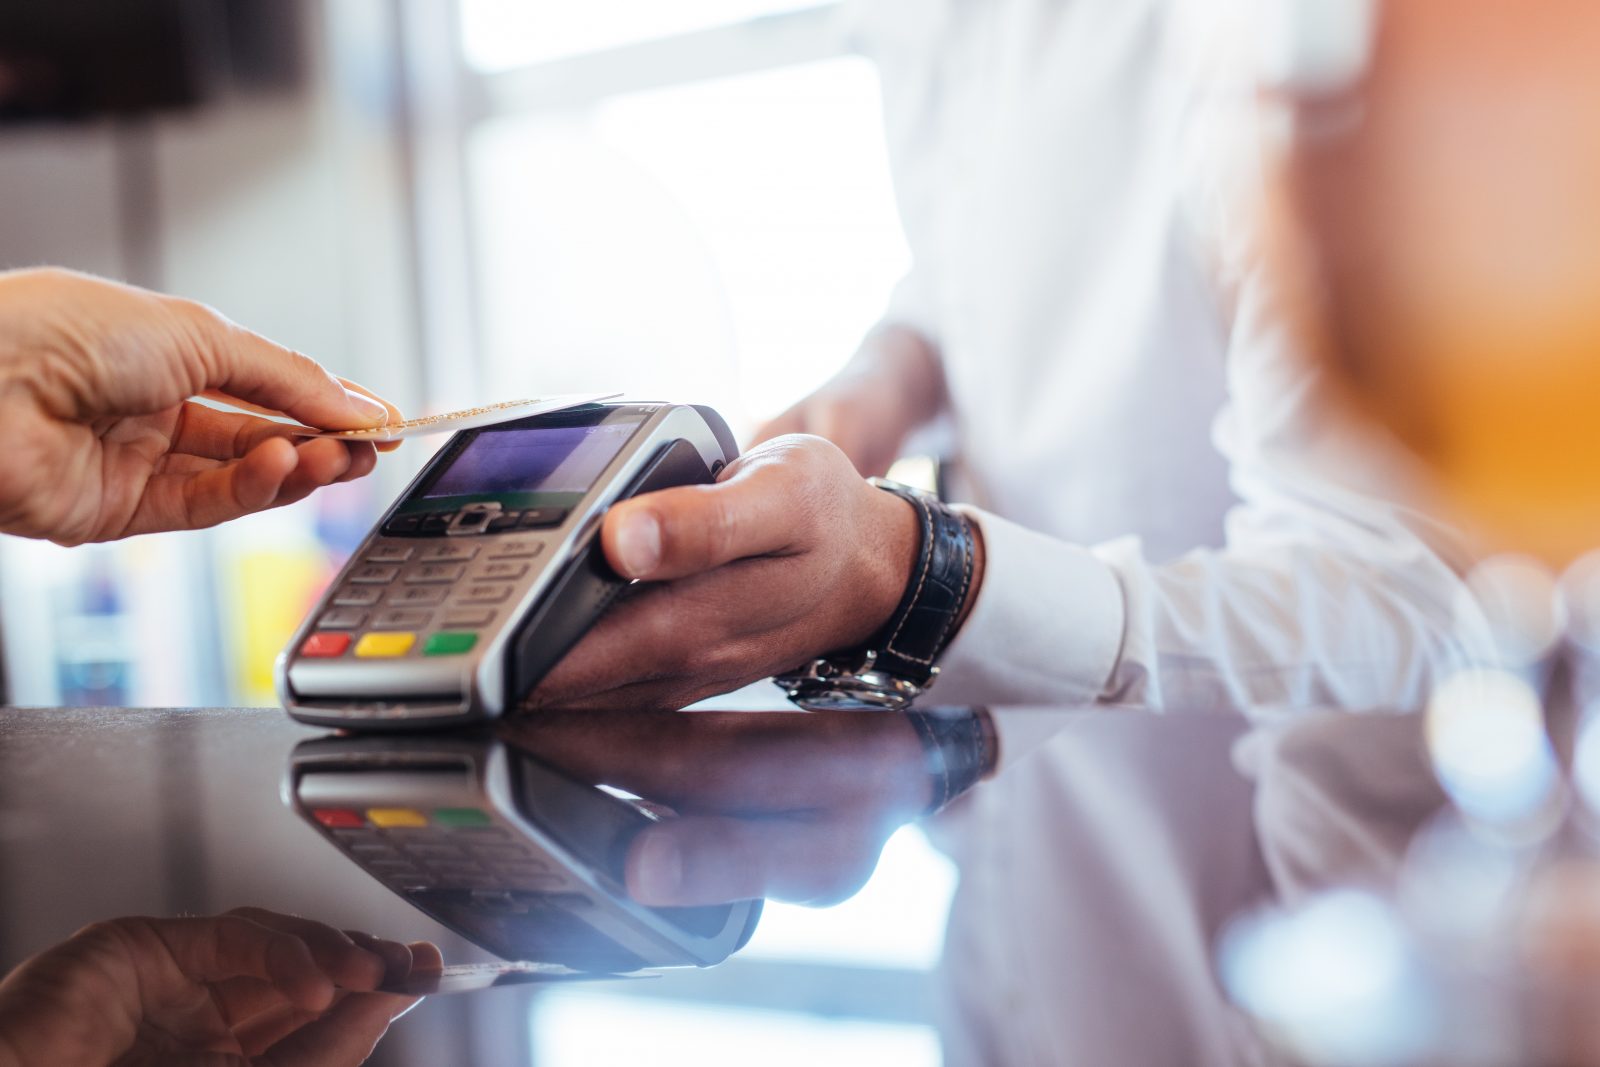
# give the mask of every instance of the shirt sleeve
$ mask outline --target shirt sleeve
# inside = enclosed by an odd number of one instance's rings
[[[1136,537],[1087,548],[1043,536],[986,513],[971,511],[985,543],[985,577],[969,617],[944,657],[934,693],[941,702],[1001,705],[1131,705],[1156,710],[1233,711],[1260,718],[1292,708],[1389,709],[1421,706],[1433,681],[1452,669],[1493,660],[1488,627],[1462,577],[1473,556],[1463,538],[1434,517],[1441,512],[1401,449],[1339,408],[1319,370],[1298,356],[1261,280],[1241,290],[1229,359],[1229,400],[1215,431],[1242,503],[1228,517],[1226,546],[1162,562],[1148,559]],[[1037,738],[1037,730],[1012,731],[1001,722],[1002,759],[1008,763]]]

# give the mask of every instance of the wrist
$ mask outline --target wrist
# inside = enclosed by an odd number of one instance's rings
[[[855,588],[865,595],[852,606],[856,616],[854,631],[842,647],[857,647],[884,631],[898,610],[918,569],[924,533],[917,509],[908,501],[896,494],[882,491],[868,482],[862,482],[876,516],[872,528],[876,533],[863,538],[860,547],[866,557],[864,569],[870,578]]]

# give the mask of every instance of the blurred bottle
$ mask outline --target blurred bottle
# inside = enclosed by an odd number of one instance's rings
[[[1365,73],[1358,82],[1294,100],[1291,140],[1283,157],[1277,237],[1280,266],[1299,283],[1296,317],[1308,348],[1334,370],[1356,404],[1400,437],[1430,467],[1463,519],[1498,545],[1536,554],[1559,568],[1600,541],[1600,177],[1600,6],[1587,0],[1392,0],[1381,6]]]

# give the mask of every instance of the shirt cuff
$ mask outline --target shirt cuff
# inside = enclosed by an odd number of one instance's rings
[[[1115,669],[1123,640],[1125,610],[1121,586],[1111,567],[1085,548],[1043,535],[976,509],[961,506],[960,511],[977,526],[984,543],[985,566],[982,584],[966,621],[940,661],[940,674],[930,693],[930,703],[986,705],[1046,705],[1058,708],[1091,705],[1102,696]]]

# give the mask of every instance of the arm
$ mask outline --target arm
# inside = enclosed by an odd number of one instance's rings
[[[1420,706],[1431,681],[1450,668],[1488,655],[1486,629],[1460,578],[1471,557],[1452,530],[1430,517],[1439,513],[1397,446],[1347,422],[1317,370],[1297,357],[1266,285],[1258,279],[1243,287],[1229,359],[1230,401],[1216,433],[1243,503],[1229,518],[1227,547],[1161,563],[1147,559],[1133,538],[1087,548],[1047,539],[991,516],[978,515],[989,550],[988,579],[969,620],[945,658],[940,696],[957,701],[974,697],[1009,703],[1123,703],[1158,708],[1253,712],[1275,707],[1402,708]]]
[[[886,320],[866,337],[848,364],[827,383],[757,430],[754,439],[757,443],[788,434],[814,434],[835,443],[863,475],[883,475],[899,455],[908,435],[940,415],[947,403],[943,371],[933,342],[918,329]]]
[[[1406,471],[1403,455],[1341,420],[1315,371],[1297,359],[1257,292],[1241,304],[1230,372],[1233,398],[1218,435],[1246,504],[1231,517],[1229,547],[1160,565],[1144,558],[1135,540],[1086,549],[977,512],[983,567],[970,586],[969,615],[943,660],[934,699],[948,703],[1084,705],[1119,703],[1184,710],[1253,712],[1284,705],[1362,708],[1417,706],[1430,680],[1453,665],[1488,655],[1486,629],[1466,599],[1460,573],[1469,560]],[[536,705],[617,703],[674,707],[766,677],[814,656],[856,646],[885,623],[910,573],[915,534],[905,502],[866,486],[839,451],[815,437],[786,437],[746,453],[714,486],[667,490],[618,504],[606,516],[601,539],[613,567],[642,584],[595,627],[539,687]],[[1001,739],[1008,761],[1023,746]]]

